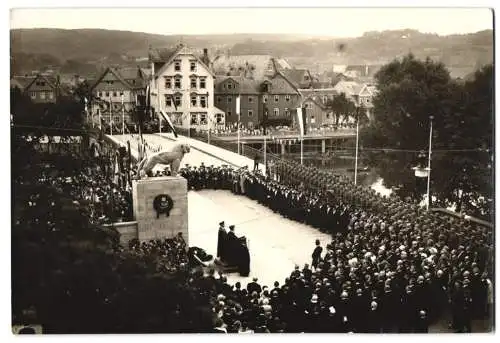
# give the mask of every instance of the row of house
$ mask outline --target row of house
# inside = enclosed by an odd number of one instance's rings
[[[203,129],[232,125],[240,121],[245,127],[254,128],[266,123],[268,125],[293,125],[297,107],[306,107],[306,122],[311,128],[333,123],[333,117],[329,102],[336,96],[343,93],[358,106],[363,106],[369,110],[372,106],[371,101],[376,88],[369,84],[360,84],[353,81],[341,80],[331,87],[317,89],[313,87],[316,80],[307,69],[296,69],[289,65],[286,60],[267,55],[254,55],[232,56],[226,54],[210,59],[206,48],[201,54],[181,44],[176,49],[150,49],[149,56],[150,68],[107,68],[91,85],[92,96],[93,100],[90,109],[94,115],[100,115],[104,121],[112,120],[116,123],[121,123],[123,116],[127,122],[132,122],[132,117],[139,95],[144,95],[149,88],[151,105],[156,114],[160,109],[169,115],[174,124],[184,127],[198,127]],[[33,82],[26,82],[19,87],[31,95],[34,102],[57,100],[57,84],[42,75],[36,75]],[[237,108],[237,100],[238,96],[240,100],[240,112],[238,117]],[[15,78],[14,82],[21,82],[22,78]]]

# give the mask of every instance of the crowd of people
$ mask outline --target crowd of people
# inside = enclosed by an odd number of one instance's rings
[[[224,189],[249,196],[284,216],[307,223],[332,234],[332,242],[325,249],[325,254],[314,257],[313,267],[297,268],[285,282],[281,290],[266,293],[246,294],[251,302],[263,316],[253,327],[274,325],[276,317],[280,325],[287,324],[288,330],[309,331],[334,330],[360,332],[423,332],[434,321],[451,312],[451,329],[457,332],[471,332],[471,319],[486,318],[490,313],[492,302],[492,279],[493,234],[490,229],[463,220],[425,211],[412,204],[406,204],[396,197],[383,197],[368,189],[354,186],[348,178],[334,175],[314,168],[305,168],[293,162],[277,163],[267,177],[258,172],[252,172],[245,168],[237,170],[226,166],[216,167],[211,166],[185,167],[180,173],[187,178],[189,187],[196,190],[205,188]],[[222,317],[227,327],[234,325],[233,321],[248,321],[237,316],[231,319]],[[272,309],[285,307],[285,311],[270,312],[268,318],[264,309],[272,302]],[[286,289],[288,305],[284,305],[279,295]],[[234,314],[233,309],[225,309]]]
[[[182,236],[172,239],[130,244],[131,252],[151,262],[158,273],[190,273],[186,286],[198,297],[211,302],[214,318],[214,332],[419,332],[427,332],[430,324],[450,313],[450,329],[456,332],[471,332],[471,320],[489,318],[492,309],[493,235],[491,229],[460,219],[425,211],[413,204],[408,204],[395,197],[382,197],[372,190],[353,185],[348,178],[290,161],[279,161],[270,166],[265,176],[259,170],[237,169],[227,166],[185,166],[179,173],[187,179],[189,190],[223,189],[252,198],[285,217],[306,223],[332,235],[332,242],[323,248],[316,243],[310,262],[301,267],[297,266],[283,282],[274,282],[273,289],[254,280],[245,287],[241,284],[229,285],[224,275],[215,276],[215,270],[208,270],[208,276],[197,268],[189,270],[190,263]],[[113,161],[92,160],[82,161],[80,173],[70,173],[49,168],[47,173],[42,172],[38,181],[72,196],[76,201],[88,203],[92,221],[129,220],[132,216],[130,191],[112,182]],[[37,199],[35,194],[32,200],[35,204]]]

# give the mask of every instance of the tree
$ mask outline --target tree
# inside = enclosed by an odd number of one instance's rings
[[[379,92],[374,99],[374,120],[363,129],[361,136],[361,146],[372,148],[366,155],[368,163],[376,167],[387,187],[397,187],[400,195],[411,197],[418,200],[419,195],[415,187],[415,179],[411,169],[416,163],[418,152],[422,150],[427,151],[428,147],[430,116],[433,116],[433,128],[431,186],[431,193],[438,198],[438,205],[443,206],[455,205],[460,209],[465,202],[468,209],[482,196],[487,199],[492,197],[488,187],[491,183],[490,155],[484,150],[492,147],[492,66],[485,68],[478,72],[474,81],[460,84],[451,79],[448,71],[442,63],[435,62],[428,58],[424,61],[418,60],[411,54],[402,59],[393,61],[381,68],[376,77]]]
[[[331,100],[328,100],[327,107],[332,110],[335,117],[335,124],[338,125],[341,119],[346,122],[350,116],[354,116],[356,112],[356,106],[353,101],[347,98],[345,93],[341,93],[340,95],[336,96]]]

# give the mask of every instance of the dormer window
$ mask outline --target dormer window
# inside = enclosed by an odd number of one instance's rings
[[[192,72],[196,72],[196,63],[195,61],[191,61],[190,64],[190,71]]]
[[[229,89],[232,89],[233,87],[233,85],[230,81],[227,85],[228,90]]]

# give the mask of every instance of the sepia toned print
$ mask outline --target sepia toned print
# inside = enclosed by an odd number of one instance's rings
[[[493,12],[487,9],[363,8],[321,8],[99,9],[11,9],[10,58],[12,217],[12,334],[193,333],[355,333],[484,333],[494,331],[494,115]]]

